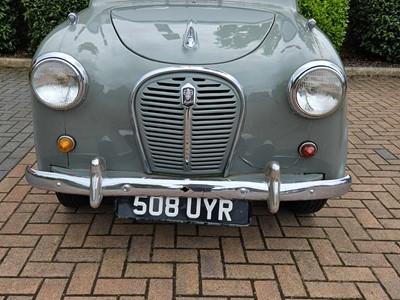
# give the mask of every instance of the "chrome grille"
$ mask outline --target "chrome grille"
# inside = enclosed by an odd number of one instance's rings
[[[137,88],[133,100],[133,108],[135,124],[139,138],[143,157],[147,164],[150,172],[158,173],[181,174],[211,175],[224,173],[237,139],[237,133],[243,111],[241,95],[238,88],[231,82],[222,77],[206,71],[200,72],[171,72],[156,74],[144,79]],[[190,109],[190,127],[186,126],[190,131],[190,161],[185,161],[185,121],[186,108],[181,104],[181,90],[184,85],[189,83],[196,89],[196,105]]]

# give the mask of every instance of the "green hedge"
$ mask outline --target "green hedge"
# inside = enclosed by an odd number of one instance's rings
[[[29,29],[28,35],[30,40],[28,47],[28,51],[34,52],[43,38],[57,25],[63,21],[66,20],[69,12],[77,12],[88,6],[88,0],[67,0],[69,1],[61,0],[20,0],[22,3],[25,9],[24,17]]]
[[[17,28],[18,21],[20,16],[19,11],[20,11],[19,2],[11,0],[1,0],[0,9],[0,53],[11,53],[15,51],[18,45]]]
[[[351,27],[350,37],[353,42],[352,45],[357,45],[362,51],[379,57],[388,61],[400,63],[400,0],[352,0],[350,13]]]
[[[307,18],[314,18],[317,22],[317,26],[327,35],[338,50],[341,48],[346,36],[346,29],[348,25],[348,20],[349,0],[299,0],[300,13]]]

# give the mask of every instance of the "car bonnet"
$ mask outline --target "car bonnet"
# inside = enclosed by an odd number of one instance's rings
[[[217,6],[165,5],[163,6],[131,6],[114,8],[111,12],[112,23],[122,43],[129,49],[140,56],[155,61],[178,64],[212,64],[232,61],[248,54],[255,50],[262,42],[268,34],[274,22],[275,16],[274,12],[252,9]]]

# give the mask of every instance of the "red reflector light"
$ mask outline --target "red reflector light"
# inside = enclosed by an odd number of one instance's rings
[[[313,157],[317,152],[317,147],[315,143],[311,142],[305,142],[299,146],[299,153],[302,157],[309,158]]]

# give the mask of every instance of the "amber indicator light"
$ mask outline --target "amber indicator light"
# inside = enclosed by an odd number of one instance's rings
[[[69,136],[65,136],[65,135],[58,138],[57,144],[59,151],[64,152],[62,153],[67,153],[71,151],[75,148],[75,142],[73,138]]]

